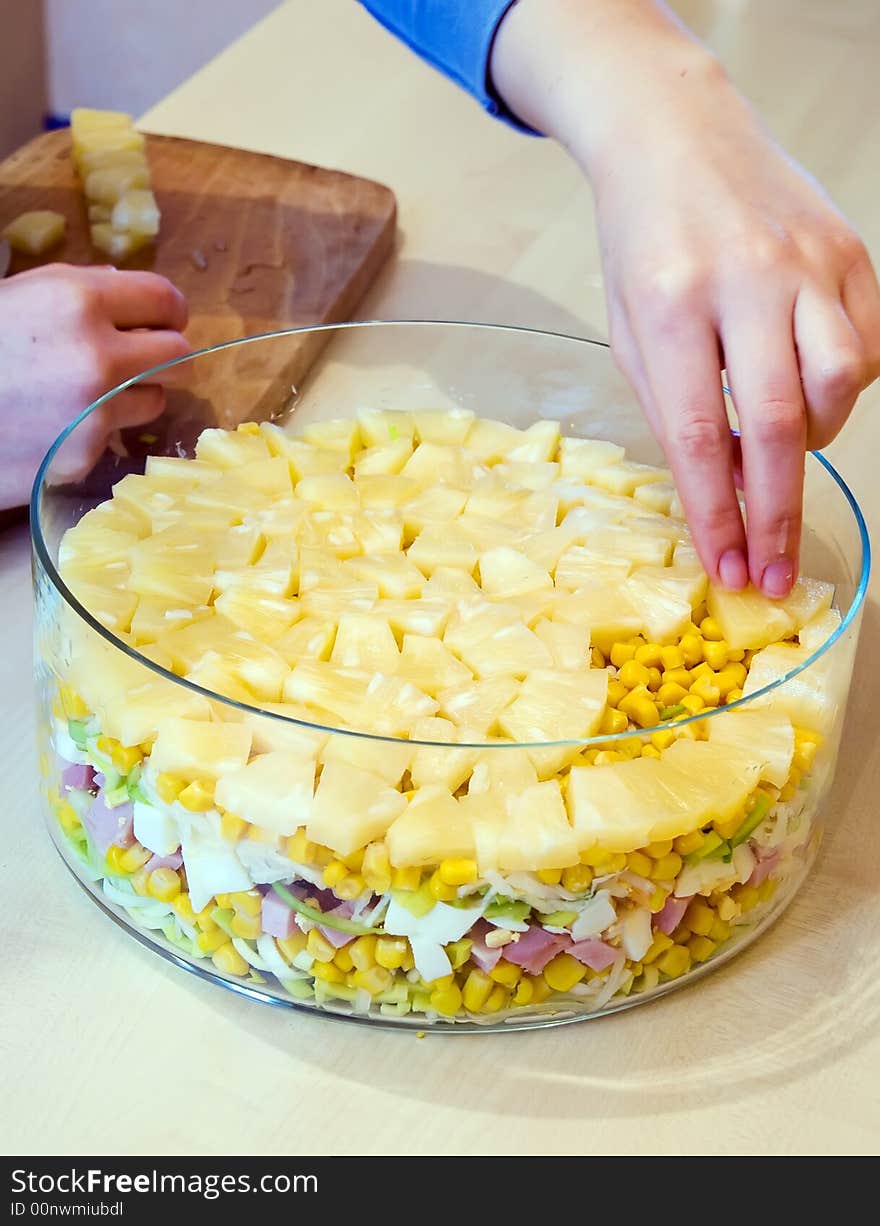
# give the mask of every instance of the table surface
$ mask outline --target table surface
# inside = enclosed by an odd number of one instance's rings
[[[57,861],[39,817],[31,690],[29,558],[26,531],[19,527],[0,536],[0,586],[6,647],[0,658],[0,716],[7,730],[1,768],[10,805],[0,857],[5,920],[0,1021],[4,1090],[2,1152],[132,1154],[876,1152],[880,1136],[880,835],[875,813],[880,751],[876,728],[880,667],[880,580],[875,579],[866,611],[832,809],[834,821],[815,872],[785,916],[756,946],[694,988],[599,1022],[532,1033],[462,1038],[379,1032],[258,1006],[190,977],[143,949],[88,902]],[[604,332],[602,289],[589,193],[560,149],[506,130],[392,40],[350,0],[291,0],[148,114],[146,129],[286,155],[375,177],[394,188],[400,203],[399,255],[360,308],[365,316],[483,319],[587,334]],[[694,0],[678,8],[721,55],[785,145],[830,188],[879,257],[877,64],[880,14],[875,0]],[[876,457],[880,451],[880,393],[872,390],[831,452],[876,530],[880,517]]]

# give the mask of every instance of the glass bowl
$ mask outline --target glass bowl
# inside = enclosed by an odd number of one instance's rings
[[[461,436],[469,411],[520,429],[557,422],[563,435],[623,444],[631,461],[659,465],[661,454],[604,343],[508,327],[434,322],[369,322],[292,330],[221,345],[129,382],[83,412],[54,444],[38,473],[32,501],[36,659],[43,802],[53,842],[84,891],[139,941],[184,968],[258,1001],[371,1024],[461,1032],[547,1025],[604,1015],[689,984],[745,947],[779,915],[800,885],[818,849],[835,764],[869,567],[868,539],[861,513],[845,483],[820,454],[807,461],[802,571],[833,586],[833,608],[803,629],[776,672],[758,669],[739,697],[752,654],[722,643],[706,622],[676,654],[649,659],[656,645],[594,634],[589,675],[603,669],[620,702],[626,660],[695,683],[687,668],[710,673],[705,701],[661,709],[646,723],[614,715],[587,736],[575,720],[550,740],[500,739],[495,721],[534,663],[479,693],[496,707],[480,721],[436,722],[436,702],[412,709],[412,693],[382,679],[346,704],[316,676],[344,610],[370,609],[376,592],[361,582],[342,590],[306,576],[307,557],[272,499],[271,464],[255,487],[224,486],[223,523],[239,525],[208,567],[207,587],[179,610],[143,596],[162,593],[167,574],[129,552],[154,525],[181,523],[177,485],[203,428],[272,421],[338,447],[321,423],[386,410],[414,413],[419,438]],[[236,599],[235,574],[254,574],[254,515],[259,521],[261,585],[284,603],[298,585],[312,628],[264,651],[247,632],[188,661],[201,614],[190,606],[217,600],[239,627],[251,625]],[[382,528],[399,513],[387,507],[360,520],[358,543],[342,557],[383,552]],[[134,423],[140,381],[166,385],[164,414],[144,427]],[[381,603],[396,634],[437,632],[383,590]],[[212,435],[215,462],[230,439],[257,454],[272,431],[245,424],[242,432]],[[210,492],[185,512],[186,530],[221,513]],[[111,496],[122,515],[108,530],[100,512],[65,540],[65,533]],[[540,489],[541,462],[503,470]],[[303,693],[322,710],[368,713],[304,718]],[[466,708],[454,679],[440,714]],[[584,481],[570,478],[560,497],[577,507]],[[420,485],[441,492],[451,481],[439,470]],[[689,545],[679,521],[673,568]],[[485,505],[480,530],[491,545],[495,528]],[[382,836],[406,809],[407,832]],[[493,676],[479,639],[478,676]],[[145,492],[144,468],[166,481]],[[638,506],[644,532],[658,514]],[[391,421],[386,442],[394,447],[402,434]],[[127,587],[137,564],[139,601]],[[523,625],[539,624],[526,600]],[[518,538],[508,515],[502,540]],[[323,520],[350,523],[338,509]]]

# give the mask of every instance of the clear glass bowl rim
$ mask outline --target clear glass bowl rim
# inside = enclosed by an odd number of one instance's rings
[[[610,346],[604,341],[547,330],[500,324],[449,320],[387,320],[375,319],[303,326],[245,336],[199,350],[148,369],[111,389],[77,415],[52,443],[37,472],[30,499],[30,531],[34,552],[46,575],[65,603],[92,631],[146,669],[172,683],[236,711],[311,730],[383,743],[449,748],[448,742],[400,738],[299,720],[234,700],[180,677],[140,654],[97,621],[66,586],[52,559],[43,533],[40,515],[40,496],[53,459],[65,442],[90,415],[121,392],[171,368],[240,346],[311,333],[352,331],[358,329],[402,329],[423,328],[497,332],[549,339],[605,351],[610,357]],[[575,746],[589,748],[647,735],[667,727],[681,727],[732,710],[743,709],[812,666],[850,628],[864,601],[871,568],[871,551],[868,531],[859,503],[840,474],[820,452],[812,451],[809,456],[820,465],[837,485],[850,508],[858,530],[861,552],[858,585],[848,608],[836,630],[796,668],[752,694],[710,712],[620,734],[537,742],[496,741],[456,743],[456,747],[483,750],[524,749],[547,749]]]

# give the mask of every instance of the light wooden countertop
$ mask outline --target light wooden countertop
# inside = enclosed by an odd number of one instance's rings
[[[866,610],[828,837],[813,875],[786,915],[752,950],[690,990],[603,1021],[542,1032],[455,1039],[378,1032],[260,1007],[192,978],[141,948],[88,903],[58,862],[39,818],[29,656],[30,596],[26,534],[19,528],[0,537],[0,580],[5,648],[0,659],[5,835],[0,850],[4,927],[0,1029],[4,1091],[0,1146],[6,1152],[127,1154],[170,1153],[875,1153],[880,1142],[880,741],[877,736],[877,695],[880,690],[880,579]],[[352,0],[292,0],[146,116],[146,128],[294,157],[378,178],[399,195],[401,236],[398,255],[360,310],[363,316],[483,319],[581,333],[603,331],[604,309],[588,192],[559,149],[505,129],[387,36]],[[824,181],[880,258],[877,74],[880,16],[875,0],[694,0],[681,10],[718,51],[787,147]],[[880,524],[880,393],[874,387],[831,452],[875,528]]]

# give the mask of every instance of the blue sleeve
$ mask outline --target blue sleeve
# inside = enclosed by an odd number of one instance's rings
[[[428,62],[470,93],[490,114],[500,117],[522,131],[537,135],[513,115],[492,88],[489,79],[489,62],[494,38],[504,16],[515,0],[360,0],[382,25]]]

